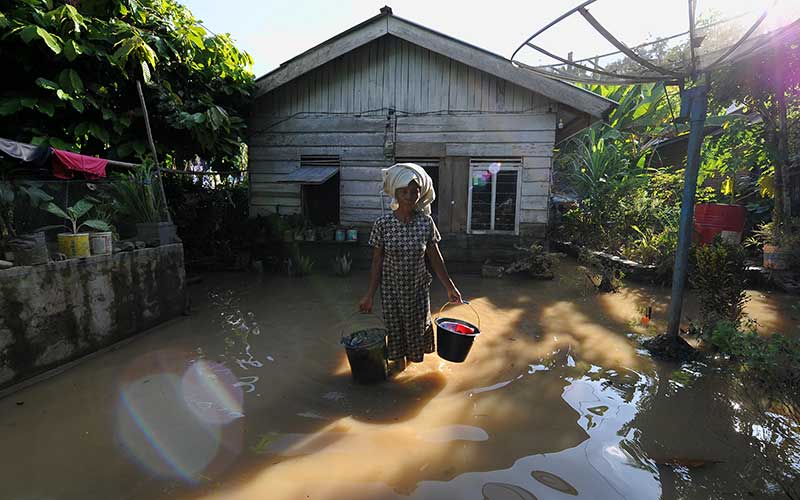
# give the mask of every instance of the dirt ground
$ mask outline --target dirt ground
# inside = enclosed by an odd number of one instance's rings
[[[654,498],[770,498],[774,490],[753,458],[753,437],[726,378],[717,367],[701,363],[676,365],[655,361],[638,347],[637,339],[664,328],[669,290],[630,286],[613,295],[594,294],[573,261],[560,263],[555,280],[549,282],[456,276],[456,283],[478,313],[483,331],[465,363],[454,365],[433,354],[388,382],[372,386],[354,385],[339,338],[342,334],[376,325],[377,319],[352,313],[367,284],[366,274],[294,278],[259,273],[206,274],[202,283],[190,288],[194,311],[59,374],[0,399],[0,497],[17,499],[156,498],[282,499],[453,498],[465,499]],[[800,312],[797,297],[751,291],[747,313],[757,320],[763,333],[800,334]],[[473,322],[473,311],[463,305],[447,313]],[[653,321],[647,328],[640,324],[641,309],[653,306]],[[444,304],[444,291],[435,283],[432,303]],[[690,294],[685,308],[687,319],[698,313]]]

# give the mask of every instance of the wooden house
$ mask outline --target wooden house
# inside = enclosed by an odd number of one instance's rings
[[[433,214],[445,239],[450,235],[463,241],[516,239],[524,235],[542,237],[548,222],[553,144],[601,118],[613,108],[613,102],[580,88],[515,67],[508,59],[393,15],[386,6],[380,14],[291,59],[257,80],[257,91],[249,122],[249,170],[251,182],[250,215],[302,213],[319,226],[330,222],[364,229],[389,208],[389,198],[381,194],[381,169],[405,160],[421,164],[431,174],[438,194]]]

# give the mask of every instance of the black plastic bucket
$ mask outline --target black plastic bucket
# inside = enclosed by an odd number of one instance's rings
[[[480,333],[480,328],[470,323],[463,320],[451,318],[437,318],[435,321],[437,333],[437,352],[439,356],[446,360],[453,362],[460,363],[464,361],[468,355],[475,339]],[[474,333],[463,333],[455,331],[450,325],[461,325],[470,329]],[[442,324],[450,324],[445,326]]]
[[[362,332],[355,332],[348,336],[342,338],[342,343],[345,348],[353,379],[357,382],[366,384],[378,382],[385,380],[388,375],[387,348],[385,336],[385,330],[382,330],[383,334],[380,339],[354,346],[349,345],[348,340]]]

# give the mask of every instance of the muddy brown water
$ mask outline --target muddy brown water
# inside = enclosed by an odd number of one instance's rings
[[[208,274],[202,284],[190,288],[195,311],[53,377],[0,399],[0,497],[19,499],[154,498],[267,499],[517,499],[782,498],[757,461],[759,423],[747,419],[722,368],[701,363],[676,365],[655,361],[639,348],[635,338],[664,328],[668,294],[666,289],[632,286],[610,296],[592,293],[573,262],[563,262],[552,282],[458,276],[456,282],[481,316],[482,331],[465,364],[451,364],[431,354],[388,383],[371,386],[354,385],[339,339],[342,333],[375,326],[376,319],[352,314],[368,278],[361,273],[345,278],[321,276],[293,279],[267,274]],[[765,332],[800,333],[796,297],[752,291],[748,310]],[[650,328],[640,325],[641,309],[651,304],[655,310]],[[448,314],[473,321],[467,307],[449,310]],[[435,286],[433,304],[444,303],[444,293]],[[686,309],[688,318],[697,312],[690,295]]]

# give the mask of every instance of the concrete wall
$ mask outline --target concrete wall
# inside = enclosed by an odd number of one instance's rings
[[[70,260],[31,267],[26,266],[0,271],[0,389],[41,372],[97,350],[181,314],[185,307],[185,277],[182,245],[176,244],[109,255]]]

